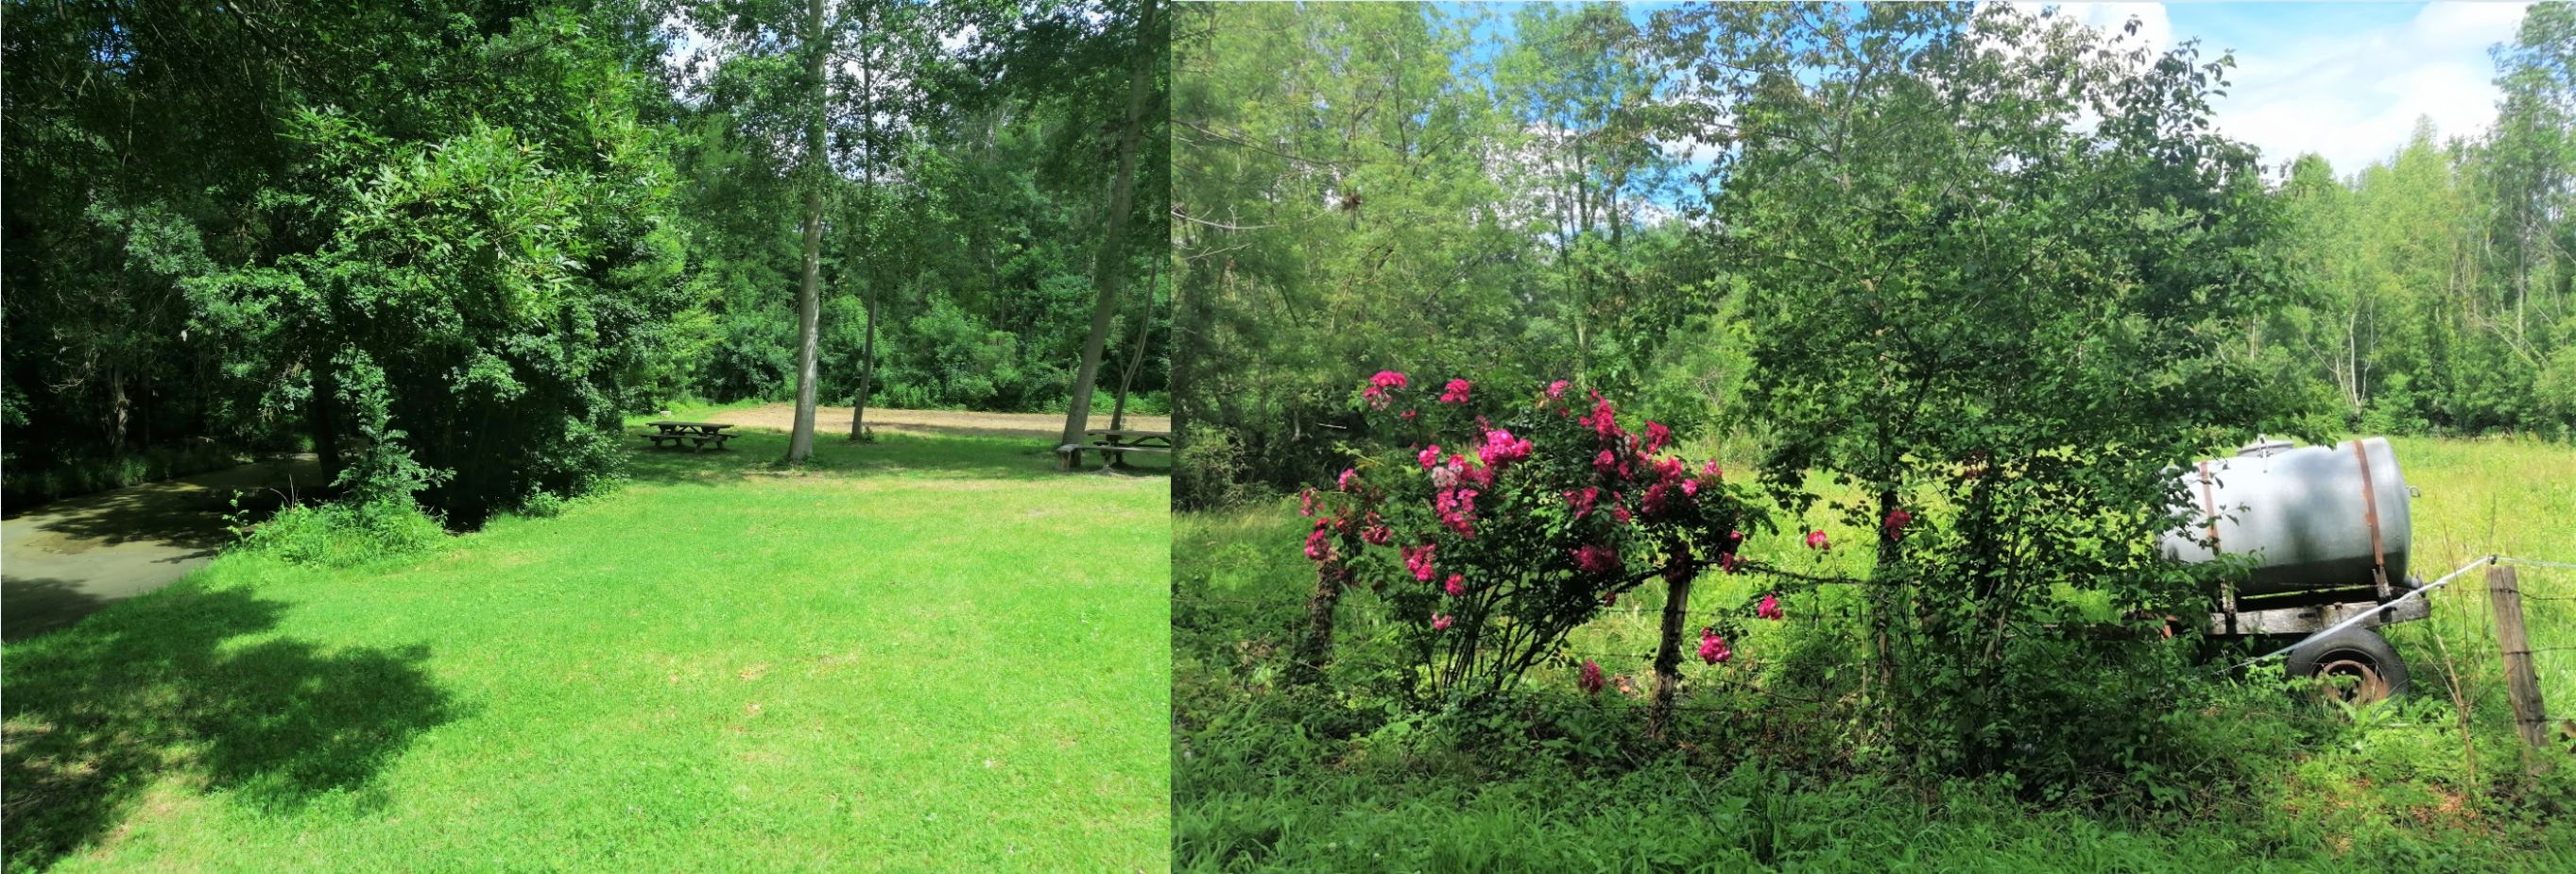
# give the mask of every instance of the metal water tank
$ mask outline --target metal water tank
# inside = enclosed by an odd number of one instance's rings
[[[2162,547],[2167,558],[2190,562],[2209,561],[2217,554],[2251,554],[2254,568],[2237,589],[2238,595],[2260,595],[2372,586],[2374,565],[2384,559],[2388,583],[2404,589],[2411,542],[2408,489],[2388,441],[2374,437],[2327,446],[2298,447],[2285,441],[2259,441],[2243,448],[2235,457],[2201,461],[2178,477],[2191,494],[2190,516],[2198,523],[2214,511],[2219,517],[2214,526],[2199,524],[2165,534]]]

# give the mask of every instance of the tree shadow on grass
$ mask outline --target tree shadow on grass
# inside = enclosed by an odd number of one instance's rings
[[[1098,461],[1089,461],[1082,472],[1069,473],[1057,470],[1052,442],[1014,438],[936,437],[880,433],[873,443],[850,443],[841,433],[818,433],[813,457],[805,466],[806,473],[860,477],[916,476],[1037,482],[1099,473]],[[723,450],[652,449],[633,436],[627,475],[639,483],[714,485],[733,483],[738,475],[780,473],[789,435],[771,430],[736,429]],[[1143,461],[1117,475],[1167,478],[1168,467]]]
[[[208,591],[184,584],[116,606],[67,631],[7,647],[6,727],[0,727],[0,816],[8,833],[7,866],[12,871],[41,869],[102,839],[125,817],[129,801],[167,776],[177,776],[261,809],[290,810],[330,794],[361,790],[422,731],[456,717],[457,709],[419,666],[429,657],[426,647],[326,649],[288,637],[228,648],[226,640],[274,628],[286,605],[239,590]]]
[[[103,608],[110,602],[69,581],[47,577],[8,578],[0,586],[0,604],[5,604],[5,609],[0,609],[0,639],[13,642],[68,626],[74,622]]]

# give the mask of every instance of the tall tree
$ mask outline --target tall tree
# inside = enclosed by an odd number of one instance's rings
[[[1096,292],[1089,330],[1072,385],[1067,417],[1059,444],[1081,443],[1088,425],[1091,400],[1116,303],[1131,268],[1126,263],[1128,222],[1135,188],[1138,140],[1143,137],[1150,120],[1149,111],[1164,69],[1161,62],[1167,41],[1163,38],[1158,0],[1142,0],[1142,12],[1136,23],[1136,36],[1127,85],[1126,105],[1118,135],[1117,167],[1103,233],[1093,271]]]
[[[2049,685],[2081,649],[2028,630],[2067,612],[2067,592],[2092,591],[2125,609],[2175,609],[2200,603],[2199,580],[2160,561],[2156,544],[2174,500],[2168,466],[2228,440],[2287,424],[2283,394],[2254,382],[2229,339],[2279,298],[2275,209],[2249,149],[2209,128],[2207,101],[2223,85],[2227,59],[2201,60],[2190,43],[2162,53],[2107,43],[2061,17],[1960,5],[1695,7],[1669,18],[1672,53],[1712,90],[1702,140],[1729,144],[1711,175],[1712,249],[1744,281],[1756,330],[1748,400],[1777,435],[1763,469],[1818,472],[1862,495],[1831,507],[1853,529],[1879,532],[1863,594],[1874,732],[1934,769],[2001,768],[2016,742],[2080,749],[2049,734],[2116,709],[2154,707],[2139,686],[2091,695]],[[1803,508],[1816,500],[1798,475],[1769,481],[1784,505]]]
[[[831,31],[826,28],[823,0],[808,0],[802,50],[809,63],[805,115],[805,145],[800,170],[803,210],[803,264],[798,301],[798,346],[793,425],[785,461],[800,464],[811,455],[816,421],[817,363],[819,339],[821,253],[823,198],[827,178],[832,178],[824,142],[829,110],[826,66],[831,56]]]

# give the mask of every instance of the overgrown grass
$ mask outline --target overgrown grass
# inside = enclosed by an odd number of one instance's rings
[[[1406,669],[1366,593],[1344,602],[1331,693],[1283,689],[1279,684],[1315,573],[1296,548],[1304,521],[1288,503],[1180,517],[1174,547],[1175,867],[1186,870],[1601,871],[1731,871],[2576,870],[2576,832],[2557,818],[2571,803],[2570,756],[2538,783],[2522,782],[2482,589],[2474,579],[2440,595],[2434,619],[2390,632],[2414,668],[2416,697],[2349,718],[2250,678],[2229,696],[2246,706],[2171,714],[2166,723],[2209,757],[2125,792],[2054,792],[2001,778],[1922,785],[1880,777],[1855,762],[1834,702],[1801,700],[1814,683],[1757,660],[1814,644],[1797,620],[1833,620],[1847,605],[1830,590],[1793,602],[1792,623],[1756,623],[1730,666],[1687,665],[1683,720],[1668,747],[1642,739],[1643,702],[1608,691],[1595,699],[1575,693],[1572,660],[1537,670],[1511,711],[1426,721],[1377,696]],[[2415,570],[2428,579],[2487,552],[2560,561],[2575,556],[2576,455],[2563,446],[2525,441],[2399,440],[2414,499]],[[1574,636],[1570,647],[1644,687],[1661,594],[1650,586]],[[1782,536],[1755,539],[1750,557],[1838,575],[1865,572],[1863,549],[1816,555]],[[2576,646],[2563,601],[2531,604],[2535,647]],[[1756,578],[1709,576],[1694,594],[1694,608],[1732,606],[1758,594]],[[2574,650],[2541,654],[2544,691],[2576,703]],[[2576,597],[2576,571],[2522,568],[2527,594]],[[2466,742],[2447,690],[2454,666],[2471,705]],[[1846,530],[1815,518],[1838,544],[1865,544],[1870,532]]]
[[[505,517],[426,556],[336,569],[244,550],[168,589],[109,609],[66,631],[7,646],[6,769],[8,869],[66,871],[1123,871],[1160,868],[1168,846],[1166,749],[1169,515],[1163,478],[1054,474],[1044,449],[1013,441],[888,436],[864,447],[826,439],[805,473],[774,472],[784,436],[751,431],[722,453],[637,452],[630,482],[541,518]]]

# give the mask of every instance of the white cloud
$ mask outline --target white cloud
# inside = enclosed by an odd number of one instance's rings
[[[2174,45],[2173,29],[2164,4],[2159,2],[2054,3],[2063,15],[2086,26],[2109,34],[2122,35],[2127,22],[2132,18],[2138,19],[2139,29],[2130,37],[2133,45],[2142,44],[2151,51],[2161,51]]]
[[[2431,3],[2408,21],[2384,27],[2319,36],[2289,37],[2273,44],[2236,46],[2238,66],[2231,74],[2232,93],[2216,102],[2213,113],[2222,132],[2261,147],[2266,163],[2277,166],[2309,151],[2326,157],[2340,175],[2356,172],[2369,162],[2390,157],[2408,141],[2418,117],[2431,119],[2442,137],[2471,135],[2493,124],[2497,94],[2486,48],[2511,38],[2527,3]]]

